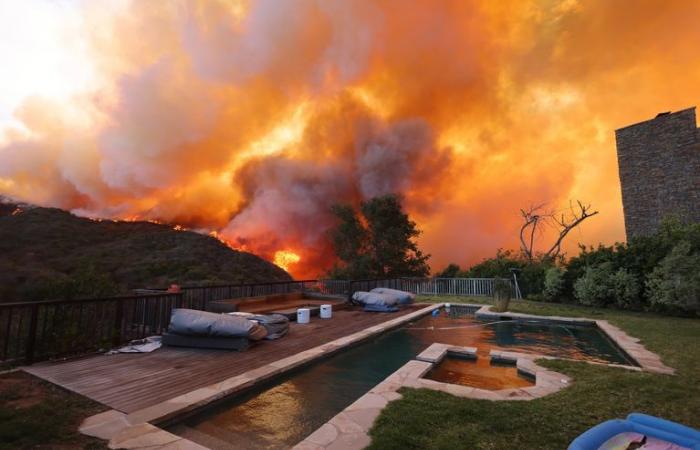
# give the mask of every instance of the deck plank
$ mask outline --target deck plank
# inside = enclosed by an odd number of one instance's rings
[[[137,354],[96,355],[60,362],[41,363],[24,368],[27,372],[123,412],[128,413],[159,403],[192,390],[213,384],[299,352],[306,350],[417,310],[421,305],[413,305],[399,312],[391,314],[367,313],[357,310],[334,311],[332,320],[313,319],[307,326],[292,323],[288,335],[279,340],[258,342],[245,352],[237,352],[166,347],[151,353]]]

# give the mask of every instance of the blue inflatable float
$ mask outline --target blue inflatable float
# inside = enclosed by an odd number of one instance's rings
[[[597,450],[609,440],[622,433],[634,433],[694,450],[700,450],[700,431],[674,422],[639,413],[633,413],[628,415],[626,420],[616,419],[604,422],[588,430],[575,439],[569,446],[567,450]]]

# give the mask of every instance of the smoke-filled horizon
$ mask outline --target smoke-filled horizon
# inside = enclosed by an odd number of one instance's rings
[[[402,194],[407,211],[423,231],[419,241],[435,271],[453,261],[466,266],[505,248],[518,248],[519,209],[544,202],[558,211],[577,198],[601,211],[569,236],[564,248],[573,255],[579,243],[594,245],[625,240],[613,130],[652,117],[658,112],[694,106],[700,99],[700,59],[696,58],[700,32],[700,3],[681,1],[612,2],[608,1],[397,1],[292,0],[131,2],[127,1],[34,0],[0,6],[0,24],[8,36],[0,46],[0,97],[0,194],[93,217],[160,220],[218,234],[233,246],[282,261],[296,277],[318,276],[334,261],[326,233],[334,223],[329,206],[340,201],[354,203],[388,193]],[[552,236],[539,237],[543,248]]]

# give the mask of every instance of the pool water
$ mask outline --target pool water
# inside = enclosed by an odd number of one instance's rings
[[[512,321],[483,322],[464,314],[464,309],[452,308],[449,312],[441,310],[438,316],[426,316],[402,328],[385,333],[369,341],[311,365],[291,372],[253,390],[233,398],[169,427],[169,431],[213,449],[236,448],[253,448],[272,449],[287,448],[299,442],[434,342],[476,347],[486,361],[489,348],[496,348],[584,360],[630,364],[622,353],[595,327],[564,326]]]
[[[520,373],[514,364],[503,364],[495,363],[488,357],[468,358],[447,355],[440,363],[426,374],[425,378],[445,383],[456,384],[489,390],[529,387],[534,385],[534,378]]]
[[[437,317],[427,317],[407,326],[405,330],[427,347],[430,343],[437,342],[453,345],[477,347],[479,355],[487,355],[492,348],[516,352],[535,353],[555,357],[604,363],[635,365],[601,330],[594,326],[564,325],[536,321],[504,320],[481,321],[463,313],[464,309],[453,306],[449,311],[442,310]]]

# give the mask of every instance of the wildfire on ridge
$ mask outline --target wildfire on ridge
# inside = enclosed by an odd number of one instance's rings
[[[274,253],[274,264],[288,272],[291,266],[299,262],[301,259],[299,255],[291,251],[287,250],[281,250]]]

